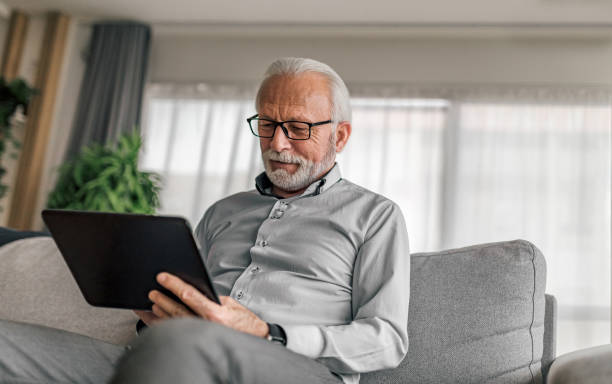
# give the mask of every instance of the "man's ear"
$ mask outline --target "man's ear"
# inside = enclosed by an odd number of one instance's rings
[[[337,124],[339,125],[336,128],[336,152],[339,153],[343,150],[351,134],[352,130],[351,122],[343,121]]]

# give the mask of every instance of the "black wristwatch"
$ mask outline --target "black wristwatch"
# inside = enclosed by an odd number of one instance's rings
[[[148,328],[146,324],[142,319],[139,319],[136,325],[136,331],[137,335],[140,335],[142,331]]]
[[[280,325],[276,324],[267,323],[267,324],[269,328],[269,333],[267,337],[267,340],[272,342],[275,343],[281,344],[285,347],[287,343],[287,339],[286,334],[284,330]]]

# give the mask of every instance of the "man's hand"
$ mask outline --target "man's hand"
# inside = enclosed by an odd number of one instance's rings
[[[140,311],[134,311],[148,326],[173,317],[192,317],[196,316],[221,324],[239,331],[262,337],[267,337],[269,330],[267,324],[253,313],[229,296],[220,296],[221,306],[210,300],[192,286],[186,283],[176,276],[163,272],[157,275],[157,282],[178,297],[183,303],[178,303],[157,290],[149,292],[149,298],[153,303],[152,312]]]

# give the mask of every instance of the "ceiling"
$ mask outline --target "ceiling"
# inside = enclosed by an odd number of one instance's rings
[[[112,18],[133,19],[155,24],[203,24],[222,25],[226,24],[285,25],[297,24],[319,26],[339,25],[370,26],[432,26],[449,27],[466,25],[547,26],[598,26],[608,28],[612,25],[612,1],[608,0],[424,0],[417,1],[409,0],[292,0],[90,0],[0,0],[0,8],[7,10],[18,8],[34,13],[58,10],[87,19]]]

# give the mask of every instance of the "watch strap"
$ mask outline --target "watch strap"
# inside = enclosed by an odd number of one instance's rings
[[[267,323],[267,324],[269,328],[269,333],[266,339],[272,342],[281,344],[285,347],[287,343],[287,339],[286,334],[284,330],[281,326],[277,324]]]
[[[146,323],[141,319],[139,319],[136,325],[136,331],[137,335],[140,335],[147,327]]]

